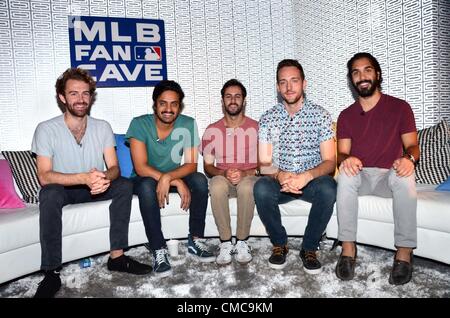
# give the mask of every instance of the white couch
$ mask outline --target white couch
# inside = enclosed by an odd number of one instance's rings
[[[0,283],[40,270],[39,220],[38,205],[27,205],[26,208],[0,214]],[[110,201],[65,206],[63,213],[63,262],[67,262],[109,250],[109,217],[108,208]],[[418,247],[414,254],[450,264],[450,192],[437,192],[432,189],[436,186],[419,186],[418,217]],[[358,226],[358,242],[393,249],[393,220],[391,210],[391,199],[368,196],[359,198],[360,208]],[[162,211],[162,221],[163,231],[166,238],[186,238],[188,233],[188,214],[179,209],[180,201],[177,194],[170,194],[170,205]],[[310,207],[309,203],[298,200],[281,205],[283,223],[289,236],[303,235]],[[129,230],[129,246],[141,244],[147,241],[139,209],[138,198],[134,195]],[[219,236],[209,204],[206,219],[205,237]],[[251,228],[251,235],[263,236],[267,235],[256,211]],[[336,217],[334,213],[327,229],[327,237],[336,238],[337,232]],[[236,218],[236,199],[232,199],[230,204],[233,232],[235,232]]]

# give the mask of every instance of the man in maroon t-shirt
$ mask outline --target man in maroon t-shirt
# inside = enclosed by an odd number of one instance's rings
[[[215,261],[220,265],[230,264],[232,260],[232,255],[236,254],[235,259],[240,263],[249,263],[252,259],[251,250],[247,243],[254,212],[255,202],[253,196],[253,187],[259,174],[257,158],[258,130],[258,123],[245,115],[245,106],[246,90],[242,83],[235,79],[231,79],[225,83],[221,91],[224,117],[208,126],[202,138],[201,152],[204,159],[204,170],[211,178],[209,188],[212,210],[221,241],[219,254]],[[237,241],[235,246],[231,243],[232,235],[230,221],[229,197],[237,197],[237,222],[236,237]]]
[[[370,53],[356,53],[347,64],[349,78],[358,96],[358,100],[339,114],[337,126],[339,176],[337,192],[337,213],[339,228],[338,239],[342,244],[342,251],[336,266],[336,276],[343,280],[351,280],[354,276],[357,252],[356,241],[358,210],[358,195],[373,195],[393,198],[394,234],[395,245],[397,249],[389,279],[389,284],[400,285],[409,282],[412,276],[413,250],[417,244],[416,210],[417,206],[417,198],[414,175],[414,166],[419,157],[419,150],[414,115],[408,103],[400,99],[381,93],[382,72],[378,62]]]

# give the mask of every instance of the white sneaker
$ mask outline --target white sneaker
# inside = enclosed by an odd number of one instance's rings
[[[235,257],[236,261],[242,264],[248,263],[252,260],[251,249],[249,245],[248,246],[247,241],[239,240],[238,240],[236,244],[236,255]]]
[[[234,248],[233,244],[229,241],[220,244],[220,250],[219,254],[216,258],[216,263],[220,265],[226,265],[231,263],[232,259],[232,255],[234,252]]]

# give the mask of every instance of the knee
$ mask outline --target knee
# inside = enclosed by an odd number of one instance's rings
[[[359,174],[354,176],[349,176],[345,173],[344,172],[340,172],[337,178],[337,182],[339,186],[348,186],[356,183],[359,177]]]
[[[209,191],[211,196],[220,196],[226,194],[227,196],[228,192],[228,184],[226,178],[222,176],[214,176],[210,181],[209,187]]]
[[[279,191],[279,189],[277,190],[275,184],[276,181],[274,180],[270,177],[265,176],[265,177],[260,178],[255,184],[253,188],[253,194],[256,202],[257,201],[261,201],[272,196],[276,190],[277,191]]]
[[[45,204],[49,202],[53,202],[58,205],[62,207],[64,203],[65,191],[64,186],[57,184],[49,184],[42,187],[39,193],[39,200],[40,204]]]
[[[203,174],[198,172],[194,172],[196,173],[191,174],[189,179],[190,187],[192,192],[199,192],[207,194],[208,192],[208,182],[206,176]]]
[[[157,182],[153,178],[147,177],[142,177],[144,178],[139,178],[134,180],[134,193],[136,193],[137,194],[139,198],[144,197],[155,197],[156,195],[156,190]]]
[[[336,182],[332,177],[328,176],[322,176],[324,177],[320,177],[318,189],[319,195],[320,193],[321,200],[326,200],[330,202],[335,202],[336,200],[337,186]]]
[[[389,179],[390,185],[392,189],[406,190],[410,191],[411,189],[415,189],[416,184],[415,181],[415,177],[414,173],[411,175],[407,177],[403,177],[397,176],[396,172],[392,169],[391,168]]]
[[[237,185],[237,189],[238,195],[253,195],[253,190],[255,182],[251,177],[246,177]]]
[[[133,182],[130,180],[126,178],[122,177],[118,177],[118,178],[112,181],[111,183],[111,187],[117,191],[120,195],[127,195],[132,196],[133,192]]]

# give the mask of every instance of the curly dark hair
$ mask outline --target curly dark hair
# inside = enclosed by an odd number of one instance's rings
[[[176,82],[172,80],[161,80],[155,87],[153,91],[152,98],[154,103],[153,104],[153,108],[155,111],[156,107],[156,101],[160,95],[164,93],[166,91],[173,91],[178,94],[180,105],[180,111],[182,111],[184,107],[183,98],[184,100],[184,93],[180,85]]]
[[[355,61],[363,58],[367,58],[370,62],[377,73],[379,73],[379,86],[381,89],[381,84],[383,80],[382,75],[382,71],[379,63],[376,58],[369,53],[365,52],[359,52],[354,55],[347,63],[347,67],[348,71],[347,75],[351,83],[352,81],[352,71],[353,65]]]
[[[91,96],[91,104],[94,102],[96,94],[96,83],[88,71],[80,68],[68,68],[64,73],[59,76],[57,80],[55,85],[56,91],[56,98],[60,107],[64,107],[62,108],[65,109],[65,104],[60,100],[59,96],[60,94],[64,96],[65,92],[66,84],[68,80],[75,80],[82,81],[89,84],[89,92]]]

